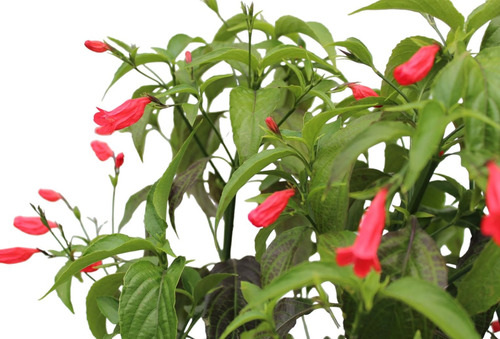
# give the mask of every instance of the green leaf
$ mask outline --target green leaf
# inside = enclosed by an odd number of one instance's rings
[[[50,289],[42,298],[42,299],[59,286],[86,267],[100,260],[119,254],[141,250],[147,250],[156,251],[157,249],[150,241],[140,238],[133,238],[123,234],[112,234],[110,235],[104,235],[97,238],[92,242],[80,258],[71,263],[68,267],[59,277]]]
[[[123,283],[123,279],[124,273],[116,273],[104,277],[94,283],[90,289],[87,296],[86,303],[87,320],[91,331],[94,336],[99,339],[104,338],[108,335],[106,328],[106,318],[100,311],[97,300],[101,297],[110,297],[114,298],[118,296],[120,292],[119,289]]]
[[[395,173],[400,171],[408,160],[408,150],[405,148],[394,143],[391,143],[386,145],[384,153],[385,163],[384,168],[384,172],[389,173]]]
[[[268,165],[284,157],[297,154],[293,150],[286,148],[277,148],[273,149],[268,149],[256,154],[243,163],[233,174],[225,186],[223,190],[217,210],[215,224],[217,226],[225,211],[231,201],[242,186],[246,184],[251,177]]]
[[[414,11],[415,12],[428,14],[441,20],[453,29],[457,29],[463,27],[464,23],[464,17],[459,13],[450,0],[380,0],[373,4],[362,8],[350,14],[352,14],[367,10],[397,9]]]
[[[311,253],[307,251],[312,229],[308,227],[295,227],[282,233],[281,233],[274,239],[262,256],[260,261],[261,265],[262,279],[261,277],[262,286],[268,285],[272,280],[285,272],[291,267],[305,260],[307,260]]]
[[[165,238],[166,233],[167,225],[166,221],[159,215],[154,203],[155,192],[156,192],[158,185],[157,181],[151,188],[147,196],[145,212],[144,217],[144,226],[147,233],[149,235],[158,241],[160,241]]]
[[[284,338],[288,333],[295,325],[297,319],[301,317],[310,313],[314,308],[312,301],[310,299],[298,298],[284,298],[279,300],[274,309],[273,316],[275,323],[277,332],[280,338]]]
[[[193,296],[194,300],[194,304],[197,304],[204,299],[206,295],[216,290],[224,279],[231,277],[235,275],[231,273],[212,273],[202,278],[200,281],[198,281],[194,289]]]
[[[185,34],[176,34],[169,40],[166,51],[172,63],[179,55],[190,43],[197,42],[206,44],[205,40],[199,37],[193,38]]]
[[[215,0],[202,0],[211,10],[218,14],[219,13],[217,1]]]
[[[451,297],[448,293],[432,283],[411,277],[404,277],[392,283],[385,289],[379,292],[381,296],[392,298],[400,301],[410,306],[428,318],[446,334],[450,337],[456,339],[479,339],[479,336],[475,330],[474,325],[467,313],[456,300]]]
[[[200,85],[200,92],[205,94],[207,98],[208,103],[208,107],[210,107],[211,103],[217,96],[223,92],[225,88],[233,88],[237,86],[237,80],[234,74],[225,74],[223,75],[217,75],[212,77],[208,79]]]
[[[465,25],[466,32],[470,34],[474,32],[486,23],[491,20],[500,15],[500,2],[497,0],[488,0],[475,9],[474,9],[467,19]]]
[[[100,296],[98,297],[97,298],[97,304],[99,309],[104,316],[113,324],[118,324],[119,320],[118,310],[119,306],[119,300],[116,298],[109,296]]]
[[[294,46],[278,46],[269,52],[262,60],[259,65],[259,72],[262,72],[266,67],[271,66],[286,60],[298,59],[309,60],[318,64],[323,68],[333,74],[338,75],[338,70],[333,66],[325,61],[321,58],[315,54],[302,48]]]
[[[480,49],[482,50],[491,47],[495,47],[500,45],[500,16],[495,17],[497,18],[492,19],[485,32],[482,40],[481,43]]]
[[[477,259],[475,260],[472,268],[467,274],[458,284],[458,292],[457,299],[463,305],[470,315],[474,315],[486,311],[492,306],[500,302],[500,271],[500,247],[496,245],[493,241],[490,241],[482,251]]]
[[[318,252],[322,261],[325,262],[331,261],[332,262],[336,262],[336,249],[340,247],[346,247],[350,246],[354,243],[356,236],[355,232],[347,231],[342,231],[340,232],[336,232],[326,233],[319,235],[318,240]],[[353,272],[350,276],[354,277]]]
[[[470,58],[470,54],[466,52],[459,55],[455,55],[454,59],[445,66],[438,74],[433,82],[432,89],[432,97],[443,104],[447,110],[448,109],[458,103],[465,93],[467,81],[466,76],[468,72],[465,68],[469,63],[465,62],[466,58]]]
[[[448,122],[443,107],[438,103],[434,101],[429,101],[420,113],[417,124],[416,132],[412,138],[412,144],[409,153],[408,169],[404,180],[403,189],[407,191],[410,189],[419,177],[421,173],[433,156],[437,154],[447,123]]]
[[[119,233],[123,227],[130,221],[135,210],[139,207],[142,202],[146,201],[147,197],[152,185],[148,185],[142,189],[131,196],[126,203],[125,208],[124,214],[118,228]]]
[[[255,91],[244,87],[235,87],[230,94],[230,116],[234,142],[238,152],[240,163],[244,163],[244,161],[257,152],[261,143],[262,136],[265,134],[265,120],[275,109],[280,99],[280,90],[276,88],[266,88]]]
[[[341,42],[336,42],[335,45],[345,47],[352,56],[347,57],[352,60],[369,66],[374,68],[373,58],[367,47],[358,39],[353,37],[351,37],[346,40]]]
[[[121,334],[124,339],[148,339],[152,338],[161,339],[167,339],[176,338],[177,334],[177,318],[175,310],[175,290],[185,265],[185,258],[178,256],[166,271],[159,267],[149,262],[142,261],[132,264],[124,277],[124,282],[123,291],[120,297],[120,306],[119,310]]]
[[[56,290],[57,295],[67,308],[73,313],[74,313],[73,304],[72,306],[71,297],[71,285],[72,279],[68,279],[67,281],[57,287]],[[71,265],[72,261],[67,261],[63,267],[59,270],[55,277],[55,281],[57,281],[63,272],[67,269],[69,265]]]
[[[190,65],[191,67],[195,67],[209,63],[213,65],[212,66],[222,61],[228,62],[231,61],[235,61],[240,62],[248,66],[249,60],[248,51],[246,50],[230,47],[220,48],[199,57],[194,60]],[[252,67],[254,67],[260,63],[256,56],[252,53],[251,59]]]

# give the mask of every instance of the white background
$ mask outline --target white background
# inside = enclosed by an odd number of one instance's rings
[[[97,139],[107,142],[116,153],[125,152],[117,199],[117,220],[121,219],[124,205],[129,196],[157,179],[170,161],[170,147],[153,132],[148,137],[144,163],[140,162],[128,134],[115,133],[110,137],[96,136],[92,119],[97,106],[110,111],[130,97],[136,87],[149,83],[131,72],[113,87],[102,102],[102,96],[120,62],[108,54],[96,54],[83,47],[84,40],[101,40],[109,36],[140,46],[140,51],[148,51],[148,47],[165,47],[169,38],[178,33],[202,37],[209,42],[222,23],[200,0],[158,1],[101,0],[73,1],[51,0],[1,1],[0,8],[0,95],[1,99],[0,169],[0,248],[20,246],[59,249],[50,235],[30,236],[15,229],[12,224],[16,215],[34,216],[29,203],[43,206],[49,219],[59,221],[69,234],[81,235],[79,226],[62,203],[48,203],[37,195],[38,188],[48,188],[61,192],[73,204],[79,206],[84,216],[96,217],[101,221],[110,220],[111,187],[107,176],[112,170],[111,161],[99,162],[90,148],[90,141]],[[40,253],[27,262],[14,265],[0,265],[0,338],[92,338],[86,323],[84,299],[91,284],[74,282],[73,299],[76,315],[71,314],[53,293],[41,301],[37,301],[52,285],[53,277],[63,263],[61,259],[48,260]],[[402,39],[416,34],[439,39],[419,14],[401,11],[364,12],[351,16],[347,14],[373,2],[369,0],[334,1],[330,0],[287,1],[255,0],[255,6],[271,24],[282,15],[294,15],[305,21],[318,21],[327,26],[337,41],[353,36],[362,40],[372,52],[376,66],[382,71],[392,49]],[[218,260],[203,215],[186,199],[177,212],[180,241],[169,233],[174,251],[195,260],[197,266]],[[246,220],[246,213],[256,205],[243,201],[257,192],[249,190],[240,195],[234,239],[233,257],[238,258],[253,253],[253,238],[257,230]],[[379,80],[366,66],[340,61],[339,65],[350,81],[359,81],[376,89],[381,85]],[[312,338],[339,334],[324,311],[316,319],[307,318]],[[225,19],[240,12],[240,2],[235,0],[219,0],[220,12]],[[138,213],[124,231],[132,236],[142,236],[142,216]],[[466,15],[483,1],[477,0],[453,0],[455,6]],[[205,337],[202,330],[192,334],[196,339]],[[296,338],[304,337],[303,332],[297,331]],[[457,161],[449,163],[459,170]],[[162,116],[172,113],[164,110]],[[167,116],[162,122],[170,123]]]

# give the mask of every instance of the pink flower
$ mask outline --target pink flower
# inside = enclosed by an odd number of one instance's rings
[[[500,246],[500,169],[492,160],[487,165],[489,173],[485,196],[486,206],[489,212],[489,215],[484,216],[481,222],[481,231],[484,236],[492,236],[495,243]]]
[[[19,247],[13,247],[15,248],[0,249],[0,263],[9,264],[13,264],[23,262],[27,260],[34,254],[41,251],[38,249],[27,248]]]
[[[265,201],[256,208],[249,213],[248,218],[251,223],[255,226],[260,227],[266,227],[270,225],[276,221],[282,212],[285,208],[289,200],[295,193],[295,189],[286,189],[286,190],[275,192],[268,197]]]
[[[51,202],[55,202],[61,199],[62,197],[63,196],[59,193],[55,191],[48,189],[40,189],[38,192],[41,197],[46,200]]]
[[[99,269],[95,267],[98,266],[102,265],[102,261],[101,260],[99,261],[94,263],[88,266],[81,270],[81,272],[88,273],[94,272],[98,270]]]
[[[48,228],[44,225],[39,217],[27,217],[17,216],[14,220],[14,226],[20,230],[28,234],[33,235],[40,235],[44,234],[48,232]],[[59,226],[55,222],[47,221],[51,228],[56,228]]]
[[[115,168],[119,168],[123,165],[124,161],[124,155],[123,153],[119,153],[116,157],[115,162]]]
[[[378,97],[379,95],[372,89],[366,86],[361,85],[354,83],[349,83],[347,86],[352,90],[355,100],[360,100],[367,97]]]
[[[120,106],[109,112],[98,108],[99,112],[94,115],[94,122],[102,127],[96,128],[96,133],[100,135],[109,135],[116,131],[130,126],[137,122],[143,115],[145,107],[151,102],[151,99],[147,97],[140,97],[142,98],[131,99],[127,100]]]
[[[104,42],[100,41],[96,41],[89,40],[85,41],[84,45],[90,50],[97,53],[102,53],[107,51],[110,50],[110,46]]]
[[[192,56],[190,51],[186,51],[185,54],[185,62],[188,64],[192,62]]]
[[[421,47],[408,61],[396,67],[393,74],[396,81],[401,85],[410,85],[424,79],[433,67],[435,56],[440,49],[439,44],[434,44],[427,46]]]
[[[114,155],[114,153],[111,149],[107,144],[107,143],[96,140],[95,140],[91,142],[91,146],[99,160],[104,161],[105,161]]]
[[[343,266],[354,263],[354,272],[358,277],[363,278],[367,275],[372,267],[378,272],[382,270],[377,256],[377,252],[385,225],[385,203],[388,191],[387,188],[382,188],[377,194],[362,219],[359,228],[357,238],[352,246],[343,248],[336,249],[336,261],[339,266]]]
[[[265,120],[265,122],[270,131],[272,131],[274,134],[281,135],[281,134],[280,130],[278,126],[272,117],[267,117]]]

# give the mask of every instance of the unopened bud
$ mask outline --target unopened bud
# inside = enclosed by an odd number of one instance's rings
[[[267,117],[265,120],[265,122],[267,126],[274,134],[282,136],[278,126],[275,121],[274,121],[272,117]]]

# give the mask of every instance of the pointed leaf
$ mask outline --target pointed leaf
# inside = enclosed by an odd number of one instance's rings
[[[486,48],[498,46],[500,45],[500,16],[495,17],[497,18],[492,19],[485,32],[482,40],[480,49],[482,50]]]
[[[475,9],[474,9],[467,19],[465,24],[466,30],[469,33],[474,32],[486,23],[491,20],[500,15],[500,2],[496,0],[488,0]]]
[[[97,304],[100,311],[112,324],[118,324],[119,320],[118,310],[119,306],[119,301],[117,298],[109,296],[101,296],[97,297]]]
[[[142,202],[146,201],[149,192],[152,186],[148,185],[136,193],[131,196],[128,200],[126,204],[124,214],[121,221],[119,225],[118,232],[130,221],[135,210],[139,207]]]
[[[68,279],[67,281],[57,287],[56,290],[57,295],[67,308],[73,313],[74,313],[73,304],[72,306],[71,297],[71,287],[72,279]],[[71,265],[72,261],[67,261],[65,265],[59,270],[55,277],[55,281],[57,281],[63,272],[67,269],[69,265]]]

